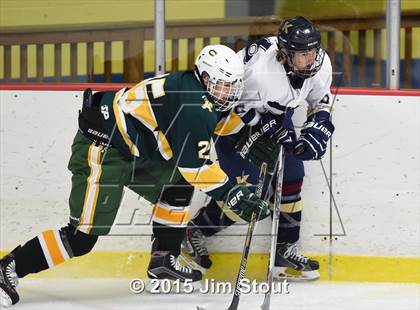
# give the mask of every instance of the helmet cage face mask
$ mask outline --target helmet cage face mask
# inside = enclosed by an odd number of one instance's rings
[[[313,64],[309,68],[301,69],[299,70],[296,66],[293,61],[296,52],[309,52],[309,50],[299,51],[288,50],[284,49],[284,48],[280,50],[283,55],[283,58],[286,59],[288,66],[292,69],[293,73],[302,78],[308,78],[312,77],[321,69],[324,59],[325,55],[325,51],[322,48],[318,47],[315,51],[315,58]]]
[[[229,110],[237,104],[242,93],[243,89],[243,84],[242,80],[238,80],[231,82],[226,81],[222,80],[215,80],[210,78],[207,83],[206,91],[210,97],[211,101],[216,105],[215,110],[223,112]]]

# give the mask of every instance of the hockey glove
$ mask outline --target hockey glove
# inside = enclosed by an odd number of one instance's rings
[[[333,133],[335,129],[334,125],[330,122],[329,117],[329,113],[321,111],[317,113],[309,118],[304,124],[302,129],[301,134],[294,148],[294,153],[296,157],[302,160],[318,160],[322,158],[325,154],[327,148],[327,144]]]
[[[106,147],[111,147],[110,139],[103,125],[100,104],[100,102],[105,93],[106,92],[97,92],[93,94],[91,89],[87,88],[83,94],[83,102],[82,109],[79,113],[78,123],[79,125],[79,129],[85,137],[89,138],[92,141]]]
[[[224,201],[229,208],[236,214],[244,220],[250,223],[252,216],[255,212],[257,221],[264,219],[270,215],[268,204],[253,193],[249,189],[242,185],[236,185],[230,189],[228,193],[224,196]]]
[[[280,128],[275,132],[271,138],[275,140],[277,144],[282,144],[285,148],[285,149],[289,150],[293,149],[297,141],[295,130],[290,128]]]
[[[262,162],[266,162],[268,167],[267,172],[273,175],[278,156],[280,148],[280,143],[286,143],[290,142],[288,133],[283,132],[283,128],[281,126],[284,121],[284,114],[280,115],[276,115],[267,113],[261,115],[259,123],[248,130],[238,142],[236,146],[237,151],[241,157],[248,160],[257,166],[261,166]],[[296,137],[294,135],[294,141],[296,141]]]
[[[273,175],[280,148],[280,144],[277,144],[275,140],[271,139],[268,137],[262,135],[261,131],[253,127],[252,127],[249,134],[247,133],[240,139],[235,148],[240,156],[244,159],[246,159],[255,165],[260,166],[263,162],[267,162],[267,172]]]

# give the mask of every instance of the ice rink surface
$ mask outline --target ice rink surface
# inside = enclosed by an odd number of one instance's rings
[[[190,294],[164,294],[156,295],[145,292],[138,294],[132,293],[129,288],[130,279],[82,279],[72,280],[42,279],[21,279],[19,289],[21,301],[10,309],[133,309],[164,310],[177,309],[181,310],[196,309],[197,304],[209,310],[222,310],[227,308],[230,303],[232,295],[220,294],[216,295],[196,293]],[[282,294],[272,295],[271,310],[307,309],[328,310],[326,309],[342,310],[346,309],[357,310],[373,309],[378,310],[420,310],[420,285],[416,284],[386,283],[356,283],[322,282],[306,283],[289,283],[289,294]],[[255,310],[260,308],[264,295],[259,293],[252,295],[242,295],[239,310],[251,309]]]

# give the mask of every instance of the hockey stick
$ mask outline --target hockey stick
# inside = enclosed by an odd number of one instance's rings
[[[250,247],[251,245],[252,237],[256,222],[256,215],[257,214],[253,213],[250,223],[249,223],[245,242],[239,269],[235,286],[235,289],[231,304],[230,305],[227,310],[237,310],[241,293],[241,285],[245,275],[246,268]],[[265,177],[267,170],[267,165],[264,161],[260,167],[259,181],[255,191],[255,195],[260,198],[261,198],[264,185]]]
[[[276,247],[278,231],[280,213],[280,209],[282,193],[282,188],[284,167],[284,163],[285,153],[282,145],[280,148],[277,171],[276,189],[275,189],[273,217],[272,222],[271,238],[270,253],[268,265],[267,276],[267,282],[268,290],[265,294],[263,303],[261,307],[262,310],[270,310],[271,293],[273,280],[273,270],[275,261]]]
[[[226,310],[237,310],[241,293],[241,285],[245,275],[246,268],[252,237],[256,222],[256,215],[257,214],[253,213],[250,223],[249,223],[245,242],[239,269],[235,286],[234,294],[230,305]],[[267,165],[264,161],[260,167],[259,179],[258,184],[256,188],[255,195],[261,199],[265,178],[267,170]],[[206,310],[201,307],[197,307],[197,310]]]

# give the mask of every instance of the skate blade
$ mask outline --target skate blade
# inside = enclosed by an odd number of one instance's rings
[[[320,277],[318,270],[308,271],[302,271],[296,270],[292,268],[286,267],[274,267],[273,270],[273,279],[276,280],[280,281],[287,280],[292,282],[297,281],[295,282],[313,281],[318,280]]]
[[[145,291],[151,294],[190,294],[201,289],[202,285],[201,281],[190,282],[186,283],[179,281],[181,280],[159,279],[148,279],[145,285]]]
[[[203,275],[209,270],[203,267],[193,260],[189,254],[186,250],[181,249],[181,254],[177,257],[182,260],[183,263],[192,269],[199,270]]]
[[[12,305],[12,301],[9,295],[0,288],[0,304],[1,306],[6,308],[11,306]]]

